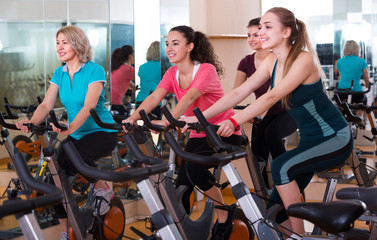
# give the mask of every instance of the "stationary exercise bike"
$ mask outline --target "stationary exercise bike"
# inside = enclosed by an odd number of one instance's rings
[[[313,203],[306,205],[307,203],[298,204],[299,207],[295,208],[295,211],[286,211],[293,216],[306,219],[317,225],[330,234],[337,235],[352,228],[352,224],[365,210],[365,204],[360,201],[354,200],[326,203]],[[241,177],[230,161],[229,163],[222,167],[232,187],[233,192],[239,204],[249,221],[249,224],[253,227],[255,235],[258,239],[284,239],[277,227],[276,223],[271,219],[267,218],[266,210],[258,197],[251,195],[247,187],[243,182]],[[205,130],[206,134],[215,145],[220,148],[222,146],[223,151],[228,152],[232,152],[226,144],[222,143],[220,139],[217,135],[214,126],[209,124],[197,107],[194,112],[198,120]],[[177,147],[177,155],[184,155],[185,153]],[[313,236],[307,236],[302,239],[313,239]],[[322,237],[322,239],[328,239],[328,237]],[[336,220],[342,219],[341,222]]]
[[[23,234],[26,240],[44,240],[45,238],[34,214],[33,210],[37,208],[42,208],[62,202],[63,194],[61,190],[53,186],[35,179],[30,173],[26,165],[25,159],[23,157],[19,152],[15,152],[12,162],[17,170],[18,175],[23,182],[27,184],[28,188],[48,195],[43,195],[30,199],[22,199],[17,197],[27,190],[22,190],[12,189],[8,190],[8,200],[4,201],[0,208],[0,219],[5,216],[13,214],[15,215]]]
[[[52,131],[52,127],[49,125],[36,126],[30,123],[26,124],[30,131],[37,135],[42,147],[43,154],[48,164],[49,169],[56,186],[64,192],[64,199],[63,204],[66,210],[71,228],[70,235],[70,239],[90,239],[94,238],[99,239],[121,239],[122,234],[125,226],[125,215],[123,203],[116,196],[110,203],[111,209],[105,216],[95,217],[93,213],[99,208],[93,208],[94,203],[98,200],[93,196],[93,187],[89,190],[88,199],[82,209],[78,204],[73,195],[71,184],[67,176],[57,163],[54,149],[48,139],[48,131]],[[108,227],[113,230],[107,235],[105,235],[107,227],[101,222],[106,218],[107,214],[113,214],[117,217],[117,221],[108,222]],[[5,123],[0,114],[1,125],[9,129],[18,129],[14,124]],[[54,123],[59,124],[54,111],[50,111],[50,115]],[[67,127],[63,125],[57,125],[64,130]]]

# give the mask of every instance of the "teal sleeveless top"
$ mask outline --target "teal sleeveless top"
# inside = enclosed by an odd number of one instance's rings
[[[338,108],[333,104],[324,92],[321,78],[319,80],[311,84],[302,84],[293,91],[290,101],[289,100],[290,107],[287,111],[295,120],[297,124],[300,136],[300,142],[307,142],[316,141],[331,136],[340,130],[348,126],[348,124]],[[274,87],[275,70],[277,62],[276,60],[271,79],[271,88]]]

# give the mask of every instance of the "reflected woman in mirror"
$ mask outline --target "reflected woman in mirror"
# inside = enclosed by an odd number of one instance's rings
[[[343,53],[343,57],[337,61],[336,67],[339,72],[340,78],[338,86],[338,90],[344,90],[348,89],[352,87],[351,92],[362,92],[361,77],[365,83],[365,87],[368,88],[369,82],[368,66],[365,60],[359,57],[360,55],[360,46],[356,41],[352,40],[348,40],[344,46]],[[367,104],[367,98],[364,93],[359,93],[357,94],[352,94],[352,103],[360,103]],[[343,93],[339,92],[339,97],[343,100],[347,99],[348,95]],[[361,116],[364,112],[360,111]],[[353,85],[350,83],[353,82]]]
[[[168,93],[175,93],[178,103],[172,111],[172,115],[177,119],[182,115],[189,116],[193,116],[193,108],[198,107],[202,110],[206,109],[217,101],[225,94],[219,77],[223,72],[221,65],[216,56],[213,47],[205,34],[194,30],[188,26],[178,26],[171,29],[168,34],[166,41],[166,53],[171,63],[175,64],[175,66],[170,67],[164,75],[162,80],[153,93],[147,97],[135,112],[129,118],[124,121],[134,124],[140,117],[139,113],[140,109],[144,109],[146,113],[150,113],[161,101]],[[216,201],[212,201],[216,205],[224,202],[219,188],[209,183],[215,182],[215,178],[206,166],[199,165],[184,161],[182,161],[180,165],[176,186],[185,185],[189,186],[189,190],[184,193],[182,201],[187,212],[191,211],[189,199],[194,187],[192,183],[200,188],[210,197]],[[207,155],[211,155],[213,152],[212,148],[208,145],[205,133],[190,132],[190,137],[185,147],[185,151]],[[232,217],[227,211],[216,209],[218,219],[218,223],[213,232],[213,239],[228,239],[232,231]],[[216,124],[229,118],[234,115],[234,111],[229,109],[208,119],[209,123]],[[241,132],[239,130],[222,139],[226,142],[235,145],[241,145]],[[166,126],[170,123],[166,121],[158,121],[154,123]]]
[[[161,75],[160,52],[160,43],[159,41],[152,42],[147,51],[146,58],[147,62],[143,64],[139,67],[138,75],[140,78],[140,91],[137,96],[136,99],[137,104],[143,102],[157,87],[161,80]],[[161,119],[161,113],[160,106],[158,106],[152,110],[152,113],[157,116],[157,119]]]
[[[116,48],[113,52],[111,58],[111,110],[116,111],[121,115],[129,115],[129,111],[124,105],[122,99],[125,95],[128,89],[134,92],[135,88],[134,83],[135,78],[134,59],[134,50],[132,46],[128,45],[125,45],[120,48]]]

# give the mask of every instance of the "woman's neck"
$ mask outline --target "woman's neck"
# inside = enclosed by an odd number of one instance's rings
[[[194,66],[194,62],[190,60],[191,61],[185,61],[181,63],[176,63],[176,65],[180,73],[180,74],[185,75],[193,74],[192,73]]]
[[[264,60],[271,52],[267,49],[259,49],[257,50],[256,50],[255,54],[255,58],[257,58],[259,60]]]
[[[279,63],[280,64],[284,64],[288,56],[289,52],[291,48],[291,46],[283,46],[285,47],[281,47],[272,49],[273,52],[277,58],[277,59]]]
[[[66,63],[68,70],[69,73],[73,74],[79,70],[81,66],[81,62],[77,60],[72,60],[68,62],[66,62]]]

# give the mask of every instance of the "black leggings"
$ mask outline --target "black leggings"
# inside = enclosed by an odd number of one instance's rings
[[[176,187],[183,185],[189,186],[188,188],[182,197],[182,203],[187,213],[191,212],[190,211],[190,196],[194,188],[194,185],[198,186],[202,191],[206,191],[212,188],[214,185],[210,182],[215,182],[216,180],[212,173],[208,169],[212,167],[192,163],[184,160],[182,160],[179,167],[178,176],[176,180]],[[199,154],[209,156],[215,153],[208,143],[206,137],[204,138],[190,138],[186,144],[185,151]],[[242,142],[242,137],[238,135],[233,135],[227,138],[220,137],[223,141],[229,144],[240,146]]]
[[[63,144],[70,141],[72,142],[82,158],[86,164],[93,167],[97,167],[95,161],[102,157],[110,155],[117,143],[117,132],[108,132],[100,131],[91,133],[83,137],[79,141],[69,136],[61,143],[57,151],[57,161],[61,169],[63,169],[68,176],[75,176],[77,173],[77,171],[70,160],[67,156],[65,150],[64,152]],[[56,217],[61,218],[66,218],[65,210],[62,204],[59,204],[54,207],[55,209]],[[89,182],[95,182],[95,179],[90,178],[86,177]]]
[[[297,128],[295,120],[289,115],[287,111],[283,111],[275,115],[269,116],[264,116],[263,121],[257,124],[253,124],[252,135],[252,145],[251,143],[253,154],[257,157],[259,161],[267,162],[270,152],[273,159],[286,152],[286,149],[282,139],[292,134]],[[265,183],[268,184],[268,180],[266,168],[264,168],[262,172]],[[272,186],[268,186],[269,188]]]
[[[351,91],[352,98],[351,103],[361,103],[365,105],[367,104],[367,98],[365,94],[363,93],[353,93],[353,95]],[[347,101],[349,95],[348,93],[344,93],[338,92],[338,96],[340,97],[341,101],[345,100]]]

